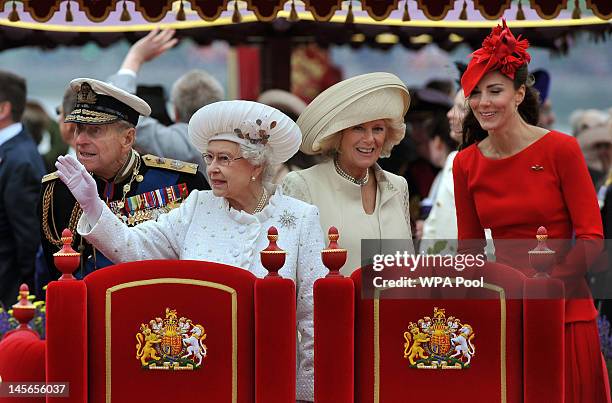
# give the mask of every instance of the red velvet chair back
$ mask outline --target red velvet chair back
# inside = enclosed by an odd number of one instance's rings
[[[269,368],[265,360],[276,363],[283,361],[283,366],[274,369],[294,380],[280,391],[277,387],[278,400],[295,396],[295,289],[292,281],[279,278],[272,281],[257,278],[246,270],[221,264],[198,261],[144,261],[117,265],[94,272],[81,281],[57,281],[49,285],[47,319],[49,350],[47,357],[48,381],[56,381],[61,378],[75,379],[71,388],[71,401],[108,402],[161,402],[184,401],[246,402],[265,401],[275,402],[263,385],[256,385],[256,368]],[[168,330],[188,326],[192,329],[200,324],[207,336],[200,342],[206,346],[206,354],[199,367],[192,370],[184,368],[185,362],[145,369],[142,364],[144,347],[147,339],[174,353],[187,346],[176,333]],[[284,310],[293,308],[293,316],[280,321],[284,327],[275,331],[288,337],[293,341],[275,349],[282,354],[282,361],[272,357],[255,357],[265,344],[275,343],[271,340],[255,341],[255,335],[265,335],[276,329],[266,314],[256,315],[257,300],[266,302],[268,294],[274,292]],[[148,330],[160,325],[166,330],[162,337],[147,338]],[[144,354],[145,364],[154,357]],[[259,376],[270,377],[262,370]],[[75,353],[66,355],[71,349]]]
[[[102,401],[105,395],[121,396],[125,402],[151,395],[158,401],[187,401],[193,398],[195,389],[212,401],[232,401],[232,395],[252,395],[254,375],[254,356],[253,289],[256,278],[249,272],[217,263],[159,261],[155,262],[136,262],[98,271],[85,278],[88,295],[89,357],[89,381],[91,402]],[[137,335],[141,326],[156,318],[166,319],[166,308],[176,311],[176,320],[184,317],[205,328],[207,353],[198,370],[143,370],[141,362],[136,356]],[[238,344],[239,337],[249,341]]]
[[[356,402],[407,402],[409,397],[425,399],[430,402],[446,402],[451,395],[471,396],[471,400],[485,402],[522,402],[522,305],[520,300],[506,300],[503,288],[489,283],[478,299],[383,299],[376,300],[361,299],[358,292],[356,300],[355,350],[356,363],[355,386]],[[408,359],[404,358],[404,332],[408,331],[409,322],[416,323],[424,317],[434,318],[434,309],[444,309],[446,317],[452,316],[471,326],[475,335],[473,341],[476,352],[472,359],[470,368],[460,370],[424,369],[411,368]],[[512,270],[506,284],[515,287],[522,286],[522,274]],[[361,290],[361,269],[352,275],[356,290]]]
[[[395,403],[416,401],[441,402],[469,397],[470,401],[493,403],[563,401],[563,299],[547,300],[527,300],[521,297],[528,287],[559,286],[555,279],[527,279],[519,272],[506,266],[489,263],[483,269],[484,287],[474,291],[468,291],[463,287],[447,291],[444,298],[396,299],[362,299],[361,294],[363,278],[361,270],[355,271],[351,277],[354,283],[354,355],[355,368],[353,381],[355,402],[382,403]],[[433,318],[443,309],[445,322],[451,316],[472,327],[474,336],[471,341],[475,349],[468,369],[422,369],[412,367],[405,355],[405,332],[409,332],[410,321],[417,326],[420,319]],[[315,340],[315,394],[321,403],[333,401],[316,395],[321,381],[344,385],[347,380],[345,374],[336,370],[336,379],[322,379],[316,376],[320,367],[341,369],[336,362],[346,362],[352,359],[343,346],[352,342],[344,339],[332,358],[318,357],[316,352],[327,347],[329,339],[339,343],[329,331],[318,328],[317,317],[326,317],[325,307],[317,306],[317,301],[328,300],[334,295],[334,291],[321,286],[333,279],[321,279],[318,287],[315,283],[315,334],[321,334],[323,339]],[[335,398],[334,402],[352,402],[352,395],[347,393]],[[335,306],[345,306],[346,300],[329,302]],[[340,319],[328,318],[327,323],[340,323]],[[448,350],[454,350],[453,344],[449,343]],[[343,329],[333,329],[334,334]]]

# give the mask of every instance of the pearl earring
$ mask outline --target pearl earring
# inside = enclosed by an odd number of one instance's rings
[[[251,180],[253,183],[256,179],[254,176],[251,176]]]

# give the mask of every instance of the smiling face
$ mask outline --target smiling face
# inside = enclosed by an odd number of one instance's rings
[[[381,154],[383,145],[385,141],[387,132],[387,128],[384,120],[380,119],[351,127],[342,131],[338,157],[340,164],[349,174],[358,175],[373,165],[377,161]]]
[[[223,197],[227,199],[242,199],[251,182],[251,177],[258,177],[263,168],[253,166],[246,159],[241,156],[239,145],[234,142],[223,140],[214,140],[209,142],[207,152],[213,159],[207,167],[207,172],[213,194],[218,197]],[[224,160],[230,163],[226,166],[219,162]]]
[[[504,127],[510,122],[519,117],[517,110],[518,105],[523,101],[525,94],[525,87],[521,86],[519,89],[515,89],[513,81],[498,71],[491,71],[484,75],[469,97],[469,105],[483,130],[487,131],[496,130]]]
[[[76,125],[74,141],[78,160],[85,166],[87,170],[106,179],[113,178],[125,162],[134,141],[135,129],[127,127],[121,123],[117,123],[101,125],[89,125],[80,123]]]

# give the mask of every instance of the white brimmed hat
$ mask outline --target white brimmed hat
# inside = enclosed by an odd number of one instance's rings
[[[312,155],[322,153],[320,145],[324,139],[345,129],[356,125],[380,119],[391,119],[403,126],[404,116],[408,109],[410,102],[410,95],[404,83],[396,76],[390,73],[376,72],[358,76],[339,82],[318,95],[306,108],[297,121],[303,135],[303,140],[300,150],[306,154]],[[391,143],[391,147],[399,143],[405,135],[404,131],[400,130],[387,140]]]
[[[285,162],[297,152],[302,138],[300,129],[294,121],[278,110],[270,106],[255,102],[240,100],[214,102],[198,110],[190,119],[188,131],[191,142],[201,153],[206,153],[210,140],[225,140],[254,147],[268,147],[268,163],[273,164],[279,164]]]
[[[85,124],[107,124],[115,122],[119,120],[123,120],[136,125],[140,115],[149,116],[151,112],[150,106],[142,99],[110,84],[98,80],[87,78],[78,78],[71,81],[70,85],[77,95],[76,105],[72,112],[66,116],[65,121],[69,122]]]
[[[257,100],[257,102],[274,107],[284,112],[292,113],[297,117],[303,112],[307,105],[301,98],[287,91],[279,89],[270,89],[260,94]]]

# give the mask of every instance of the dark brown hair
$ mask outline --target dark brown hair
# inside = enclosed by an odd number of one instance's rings
[[[528,72],[527,64],[525,64],[516,71],[514,81],[514,89],[517,90],[523,85],[525,85],[525,97],[518,107],[518,111],[521,117],[529,124],[536,125],[538,121],[539,109],[539,97],[537,91],[532,88],[533,78]],[[486,130],[482,129],[472,110],[468,106],[466,116],[463,122],[463,140],[460,149],[465,148],[476,142],[481,141],[489,135]]]
[[[26,81],[21,77],[9,72],[0,70],[0,102],[8,101],[11,105],[11,115],[13,122],[20,122],[25,108],[26,100]]]

